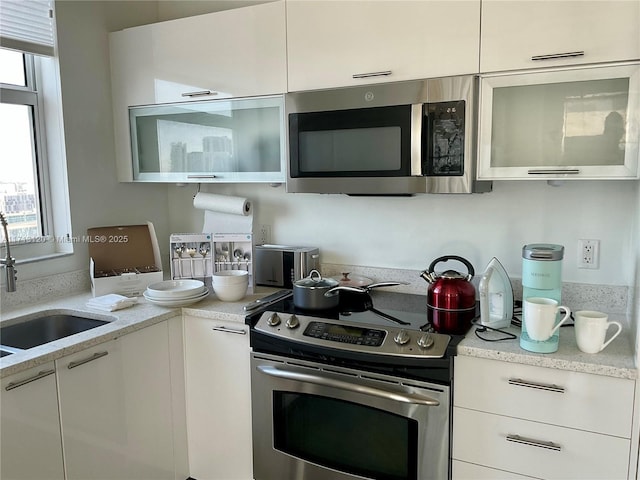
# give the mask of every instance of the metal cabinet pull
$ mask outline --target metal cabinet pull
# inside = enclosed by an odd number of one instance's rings
[[[527,173],[531,175],[544,174],[579,174],[581,170],[577,169],[529,169]]]
[[[93,355],[82,360],[76,361],[69,363],[67,368],[70,369],[74,368],[95,360],[108,355],[108,351],[104,351],[102,352],[97,352],[93,354]]]
[[[352,78],[357,79],[373,77],[382,76],[387,76],[392,75],[392,71],[387,71],[371,72],[354,74],[353,73]]]
[[[54,369],[49,370],[41,371],[37,374],[31,377],[26,378],[26,379],[15,382],[10,382],[5,388],[6,392],[11,390],[40,379],[55,373]]]
[[[516,378],[512,378],[507,381],[511,385],[524,387],[537,389],[559,393],[565,393],[565,388],[554,384],[545,384],[530,382],[520,379]]]
[[[186,92],[181,94],[181,96],[186,97],[190,97],[209,96],[213,96],[218,95],[218,92],[213,91],[209,90],[202,90],[204,91]]]
[[[559,59],[577,57],[586,55],[584,51],[576,51],[572,52],[567,52],[552,54],[540,55],[532,56],[531,59],[533,61],[539,61]]]
[[[561,451],[562,447],[556,443],[531,439],[523,437],[516,435],[509,434],[506,436],[506,440],[512,442],[532,446],[539,448],[547,449],[555,451]]]
[[[217,178],[216,175],[188,175],[187,178],[192,179],[212,179]]]
[[[261,365],[256,368],[264,374],[278,378],[340,389],[347,391],[373,396],[381,398],[405,403],[432,406],[436,406],[441,405],[439,401],[430,397],[414,393],[404,393],[384,390],[382,389],[334,379],[306,373],[276,368],[271,366],[267,366]]]
[[[216,326],[211,328],[214,331],[218,331],[226,333],[230,333],[234,334],[245,335],[247,333],[245,329],[235,329],[223,326]]]

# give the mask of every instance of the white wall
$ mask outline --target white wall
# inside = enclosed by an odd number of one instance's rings
[[[633,284],[635,272],[633,261],[638,237],[633,219],[638,215],[637,194],[637,181],[572,181],[560,187],[550,187],[545,182],[494,182],[494,192],[469,195],[421,195],[413,197],[350,197],[341,195],[285,194],[283,187],[239,185],[235,186],[203,185],[202,189],[210,192],[240,195],[254,200],[255,224],[272,224],[273,243],[320,246],[322,262],[331,263],[422,270],[438,256],[453,254],[467,258],[480,273],[493,256],[497,257],[512,276],[521,276],[522,246],[528,243],[555,243],[564,245],[563,280],[570,282],[629,286]],[[203,212],[193,209],[191,201],[196,188],[170,186],[169,190],[170,216],[169,223],[174,232],[202,231]],[[577,239],[599,239],[601,243],[601,267],[597,270],[577,269]]]

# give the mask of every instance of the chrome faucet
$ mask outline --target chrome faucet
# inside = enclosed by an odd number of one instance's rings
[[[7,222],[3,214],[0,212],[0,222],[3,227],[6,245],[6,259],[0,259],[0,265],[6,269],[6,287],[8,292],[16,292],[16,278],[17,280],[15,265],[15,259],[11,257],[10,250],[10,245],[9,238],[7,230]]]

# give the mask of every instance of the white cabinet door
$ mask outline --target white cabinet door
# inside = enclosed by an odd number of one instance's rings
[[[640,124],[638,116],[640,109],[640,62],[621,65],[603,65],[528,72],[485,75],[481,79],[478,142],[478,178],[482,180],[537,179],[638,179]]]
[[[270,3],[194,16],[127,29],[110,34],[110,50],[114,103],[122,103],[128,106],[169,103],[196,100],[273,94],[280,94],[286,91],[286,36],[284,1]]]
[[[443,1],[356,1],[288,0],[287,5],[287,27],[288,81],[289,91],[297,91],[473,73],[478,73],[480,10],[479,0]]]
[[[0,477],[4,480],[36,479],[59,480],[64,479],[63,461],[54,365],[50,362],[29,370],[4,378],[1,383],[2,389],[0,395]]]
[[[631,435],[635,381],[626,379],[526,365],[515,364],[495,360],[458,356],[455,359],[455,389],[454,402],[456,406],[492,413],[622,437],[629,439]]]
[[[240,323],[184,316],[185,343],[187,419],[190,475],[195,478],[213,480],[249,480],[253,479],[252,454],[250,376],[250,358],[248,326]]]
[[[482,412],[458,407],[454,407],[452,458],[497,469],[550,480],[575,480],[594,479],[627,480],[631,443],[629,439],[595,433]]]
[[[132,129],[133,181],[180,182],[248,182],[281,183],[285,181],[286,157],[284,119],[284,95],[269,96],[160,105],[144,107],[134,107],[129,110]]]
[[[286,93],[286,33],[284,0],[242,8],[239,8],[132,28],[110,34],[111,81],[117,168],[119,181],[133,181],[129,114],[128,107],[136,106]]]
[[[537,477],[531,477],[495,469],[457,460],[452,460],[452,480],[525,480]]]
[[[640,2],[621,0],[577,1],[569,0],[482,0],[482,13],[480,71],[487,72],[578,64],[589,64],[622,60],[640,59]]]
[[[163,322],[123,337],[68,356],[56,361],[58,375],[60,408],[67,480],[103,479],[107,480],[152,479],[174,479],[171,391],[167,323]]]

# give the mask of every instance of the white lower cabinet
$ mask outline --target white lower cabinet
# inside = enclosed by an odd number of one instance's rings
[[[63,358],[56,361],[63,446],[67,480],[107,479],[112,480],[175,479],[169,344],[167,322],[163,322]]]
[[[452,462],[452,478],[460,480],[525,480],[535,478],[510,472],[495,469],[471,463],[454,460]]]
[[[64,479],[63,461],[54,366],[53,361],[31,369],[2,379],[0,398],[0,478],[7,480],[37,479],[58,480]]]
[[[516,478],[527,477],[562,480],[577,479],[623,480],[628,478],[630,461],[635,381],[631,380],[471,357],[459,356],[455,359],[454,407],[453,420],[453,476],[454,480],[490,478]]]
[[[249,480],[253,479],[252,454],[249,335],[247,326],[241,323],[186,315],[184,319],[187,422],[190,476],[199,480]]]

